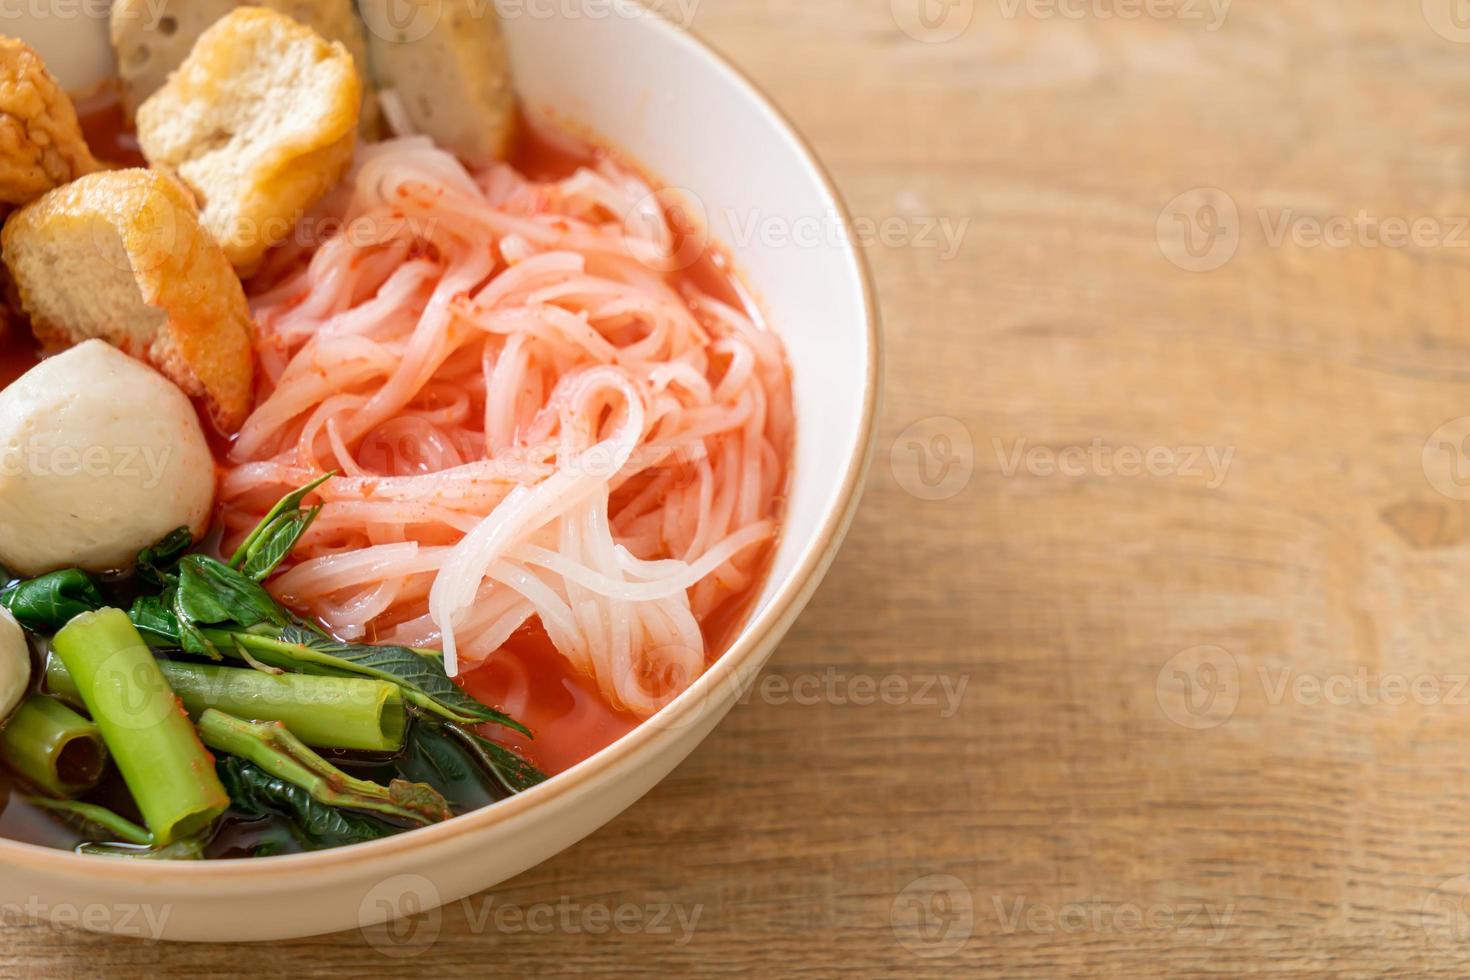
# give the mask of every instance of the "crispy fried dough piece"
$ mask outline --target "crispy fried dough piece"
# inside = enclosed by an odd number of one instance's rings
[[[402,17],[403,0],[360,0],[360,11],[368,30],[368,57],[374,79],[382,91],[385,114],[392,121],[395,101],[408,125],[477,168],[505,156],[513,128],[514,102],[506,48],[495,4],[473,0],[440,0],[422,5],[413,17]]]
[[[21,41],[0,35],[0,202],[25,205],[55,187],[100,168],[84,141],[74,106],[35,51]]]
[[[261,7],[241,7],[206,29],[181,67],[137,111],[139,144],[150,164],[175,172],[200,201],[202,223],[215,237],[236,269],[248,276],[268,247],[285,239],[305,210],[335,184],[351,162],[362,88],[350,53],[339,43],[331,43],[285,15]]]
[[[9,217],[0,236],[0,250],[37,337],[53,351],[97,337],[154,366],[190,395],[202,398],[216,427],[227,434],[239,430],[251,406],[253,365],[250,315],[241,284],[218,244],[200,224],[192,197],[174,178],[153,170],[129,169],[90,174],[47,194]]]
[[[353,0],[116,0],[111,9],[110,36],[117,60],[124,107],[131,118],[141,103],[165,84],[170,73],[182,64],[202,32],[240,6],[259,5],[278,11],[311,28],[327,40],[339,42],[351,53],[361,79],[369,78],[364,26],[357,16]],[[374,91],[365,83],[359,128],[365,138],[375,138],[378,130],[378,110]]]

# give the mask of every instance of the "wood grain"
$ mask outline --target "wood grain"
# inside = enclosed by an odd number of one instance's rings
[[[405,960],[379,955],[386,938],[347,934],[251,949],[171,946],[62,932],[12,919],[0,927],[0,976],[484,974],[776,973],[803,976],[978,973],[1023,977],[1246,974],[1463,976],[1470,971],[1470,519],[1462,431],[1434,432],[1470,412],[1470,231],[1470,46],[1451,39],[1438,0],[1238,3],[1215,26],[1160,4],[1129,20],[1127,0],[1051,3],[957,3],[969,26],[946,43],[914,40],[908,1],[702,0],[693,26],[762,82],[813,141],[861,219],[893,233],[868,245],[890,342],[882,442],[863,507],[843,554],[755,692],[671,779],[599,834],[492,893],[422,923]],[[496,911],[577,906],[547,932]],[[1386,219],[1425,220],[1417,243],[1383,245]],[[623,905],[638,908],[638,930],[588,932]],[[962,234],[953,252],[922,232],[931,218]],[[1368,215],[1335,243],[1313,243],[1312,227],[1355,222]]]

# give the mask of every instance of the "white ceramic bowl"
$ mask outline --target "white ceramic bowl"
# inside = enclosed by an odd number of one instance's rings
[[[594,831],[646,793],[699,744],[755,676],[818,585],[855,509],[873,435],[879,380],[879,330],[871,286],[838,195],[815,158],[771,103],[721,57],[679,28],[631,6],[591,0],[584,11],[566,3],[523,6],[505,21],[518,91],[532,109],[545,107],[588,127],[703,204],[712,234],[730,248],[770,322],[785,340],[794,374],[797,432],[793,485],[778,553],[755,614],[734,645],[693,687],[653,719],[606,750],[522,795],[436,826],[349,848],[277,858],[201,863],[157,863],[91,858],[0,839],[0,906],[15,902],[53,920],[101,930],[181,940],[228,941],[281,939],[365,926],[473,894],[535,865]],[[103,21],[38,17],[32,4],[30,18],[8,19],[2,28],[37,46],[71,87],[110,73]]]

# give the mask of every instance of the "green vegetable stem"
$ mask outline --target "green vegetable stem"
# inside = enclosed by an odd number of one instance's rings
[[[216,708],[231,716],[261,721],[279,721],[309,746],[375,752],[396,752],[403,746],[407,716],[402,695],[397,685],[374,679],[298,674],[270,674],[257,670],[179,661],[158,661],[158,666],[166,682],[196,721],[207,708]],[[77,696],[76,683],[59,659],[53,656],[46,665],[46,692],[69,700]]]
[[[98,805],[69,800],[57,800],[41,797],[27,797],[26,802],[52,813],[60,819],[85,834],[99,840],[117,841],[142,847],[152,845],[154,841],[153,835],[112,811]]]
[[[107,753],[97,726],[56,699],[34,694],[20,706],[0,733],[0,758],[13,770],[33,786],[53,796],[68,798],[79,795],[95,787],[103,774]]]
[[[246,759],[271,775],[304,789],[318,802],[331,806],[370,811],[420,825],[446,820],[452,815],[443,797],[431,787],[396,779],[387,787],[343,773],[309,748],[278,722],[247,722],[210,708],[199,719],[199,732],[206,744],[217,751]]]
[[[69,673],[153,836],[153,843],[161,847],[210,827],[229,805],[228,797],[215,772],[213,761],[165,680],[152,653],[124,612],[114,608],[78,616],[56,634],[52,646]]]

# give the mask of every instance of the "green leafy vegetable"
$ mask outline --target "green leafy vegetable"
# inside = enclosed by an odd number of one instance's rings
[[[510,793],[519,793],[546,780],[547,776],[530,763],[509,749],[487,738],[458,725],[451,724],[444,727],[458,739],[498,780]]]
[[[289,555],[298,540],[316,519],[322,508],[318,506],[306,511],[296,511],[279,519],[257,545],[257,549],[250,553],[241,569],[242,573],[256,581],[262,581],[270,575],[285,557]]]
[[[182,647],[181,628],[178,620],[161,595],[139,596],[129,610],[129,617],[139,631],[151,645],[165,647]]]
[[[261,818],[276,815],[288,819],[300,846],[311,850],[328,848],[364,842],[390,836],[401,829],[369,816],[319,803],[305,790],[241,758],[226,755],[217,761],[217,771],[232,800],[235,810],[248,817]]]
[[[432,787],[396,779],[387,787],[343,773],[295,737],[279,722],[245,722],[214,709],[208,709],[199,717],[199,734],[210,748],[246,759],[273,775],[307,791],[314,800],[325,805],[372,811],[414,824],[425,825],[446,820],[452,815],[445,800]]]
[[[276,630],[233,631],[228,635],[207,630],[205,636],[225,654],[233,653],[223,644],[228,638],[264,664],[300,672],[366,676],[398,683],[408,702],[447,720],[466,724],[495,723],[530,736],[530,732],[512,717],[479,702],[460,689],[445,673],[441,659],[401,646],[344,643],[296,624]]]
[[[171,609],[180,626],[182,647],[188,652],[217,656],[218,652],[212,642],[200,631],[200,627],[212,625],[228,625],[248,628],[263,624],[285,627],[293,618],[282,609],[262,586],[221,562],[202,554],[191,554],[178,561],[178,583],[173,589]]]
[[[162,673],[155,657],[125,613],[113,607],[77,616],[53,638],[51,646],[70,677],[150,831],[160,846],[205,832],[228,807],[228,796],[213,775],[211,758]]]
[[[174,564],[186,553],[193,543],[193,536],[188,527],[180,527],[152,546],[140,552],[135,563],[135,572],[144,583],[160,588],[171,582],[172,576],[165,569]]]
[[[25,798],[26,802],[52,813],[85,835],[92,836],[98,840],[119,841],[141,846],[151,846],[154,839],[150,832],[102,806],[71,800],[58,800],[34,796]]]
[[[85,843],[76,848],[79,854],[139,860],[204,860],[204,843],[197,838],[186,838],[160,848],[132,846],[102,843]]]
[[[434,786],[451,804],[457,812],[466,812],[495,802],[508,795],[499,782],[472,752],[446,731],[444,726],[421,720],[410,729],[403,754],[395,761],[396,771],[405,778]]]
[[[151,648],[243,661],[262,671],[379,682],[409,715],[408,742],[395,758],[370,757],[342,763],[363,778],[344,772],[310,749],[282,724],[245,720],[246,712],[202,711],[198,730],[219,758],[214,767],[238,816],[267,823],[249,830],[255,842],[241,848],[256,855],[292,849],[292,841],[309,850],[380,838],[491,803],[542,782],[546,777],[518,753],[472,731],[472,725],[493,724],[532,736],[518,721],[464,693],[444,671],[442,658],[433,651],[339,641],[281,606],[261,585],[284,561],[322,509],[302,504],[327,476],[281,498],[226,563],[196,551],[189,530],[181,527],[136,557],[134,578],[118,583],[71,568],[0,589],[0,601],[32,632],[55,633],[80,614],[131,601],[126,619]],[[82,848],[87,853],[140,858],[201,857],[202,847],[194,836],[181,837],[177,845],[156,849],[153,834],[100,807],[46,801],[58,815],[96,837]],[[191,662],[184,666],[200,671],[224,669]],[[149,663],[153,658],[133,637],[133,644]],[[275,836],[261,839],[262,827]]]
[[[78,569],[64,569],[33,578],[12,583],[0,591],[0,605],[4,605],[21,625],[34,632],[53,633],[79,614],[103,607],[106,603],[96,582],[89,574]]]
[[[262,581],[270,575],[284,558],[288,556],[298,540],[320,513],[321,506],[303,510],[300,506],[305,497],[335,475],[337,471],[332,471],[285,496],[272,508],[241,544],[229,561],[229,565],[255,581]]]

